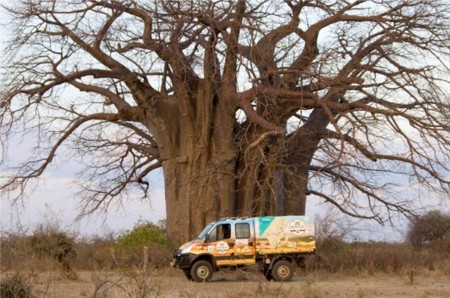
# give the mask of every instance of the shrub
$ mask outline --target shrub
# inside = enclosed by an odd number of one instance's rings
[[[34,297],[31,287],[20,274],[16,274],[11,277],[5,279],[1,281],[0,288],[0,297],[5,298],[27,298]]]
[[[115,265],[114,256],[110,253],[115,249],[116,243],[115,236],[111,233],[102,236],[98,235],[82,238],[77,240],[74,247],[77,257],[75,264],[78,269],[98,270],[103,269],[109,270],[113,269]]]
[[[33,258],[33,252],[30,246],[30,237],[22,233],[2,232],[0,240],[0,249],[1,253],[0,257],[1,271],[14,270],[18,271],[23,270],[24,265],[31,265]]]
[[[56,259],[60,265],[63,277],[71,279],[75,279],[76,275],[70,267],[70,262],[76,258],[76,254],[74,248],[74,238],[68,236],[66,232],[60,231],[54,228],[44,228],[43,226],[39,226],[34,232],[31,238],[31,248],[41,257],[47,256]]]
[[[147,245],[154,246],[167,247],[168,243],[165,230],[162,228],[148,221],[139,221],[134,227],[131,231],[127,231],[122,235],[118,237],[117,242],[120,247],[125,248],[135,248]]]
[[[156,225],[148,221],[139,221],[130,232],[128,231],[118,237],[117,241],[119,254],[115,257],[118,257],[117,261],[119,266],[132,267],[138,267],[142,265],[143,261],[143,249],[145,246],[148,252],[147,257],[148,263],[154,267],[159,268],[164,267],[169,265],[172,256],[170,252],[165,230],[162,225]]]
[[[445,238],[450,236],[450,215],[446,215],[438,211],[430,211],[424,215],[412,221],[410,224],[407,235],[407,240],[415,247],[420,247],[424,245],[433,241],[440,240],[444,240]]]

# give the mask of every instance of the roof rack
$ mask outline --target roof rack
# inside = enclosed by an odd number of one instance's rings
[[[238,219],[242,220],[249,219],[246,217],[226,217],[219,219],[223,221],[230,220],[240,220]]]

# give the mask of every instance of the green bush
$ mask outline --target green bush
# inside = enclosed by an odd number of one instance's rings
[[[118,237],[117,242],[120,248],[135,248],[143,246],[154,246],[167,247],[168,243],[165,230],[163,228],[156,225],[148,221],[139,221],[134,227],[131,231],[127,231],[122,235]]]
[[[116,265],[120,267],[136,268],[142,266],[145,260],[152,267],[159,268],[168,266],[171,259],[171,253],[166,235],[166,231],[162,224],[156,225],[148,221],[138,221],[132,230],[124,233],[117,238],[117,250],[115,255],[116,259]]]

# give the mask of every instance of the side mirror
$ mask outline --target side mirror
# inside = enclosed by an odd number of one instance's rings
[[[205,237],[205,242],[208,243],[210,242],[210,237],[208,233]]]

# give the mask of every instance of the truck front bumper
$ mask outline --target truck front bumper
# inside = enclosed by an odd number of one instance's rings
[[[182,269],[189,268],[193,257],[191,254],[180,254],[182,253],[178,250],[176,250],[173,255],[173,258],[171,262],[171,266],[177,268]]]

